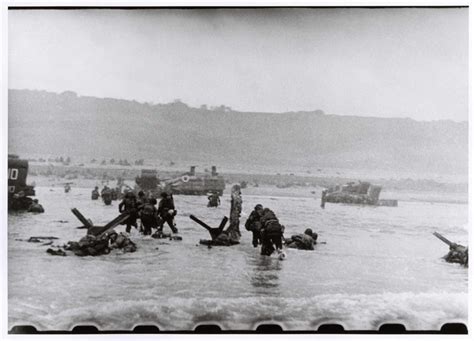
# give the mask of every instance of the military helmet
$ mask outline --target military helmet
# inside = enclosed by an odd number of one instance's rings
[[[262,209],[263,209],[263,205],[259,204],[257,204],[254,208],[255,210]]]
[[[304,234],[308,235],[312,237],[313,233],[312,229],[309,228],[305,230]]]
[[[134,192],[130,191],[126,193],[125,196],[127,198],[134,198],[136,197]]]

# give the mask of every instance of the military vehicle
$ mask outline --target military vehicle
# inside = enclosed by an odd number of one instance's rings
[[[195,170],[197,166],[191,166],[189,171],[175,178],[160,180],[156,170],[141,169],[141,175],[136,177],[135,182],[136,182],[135,191],[143,190],[145,192],[149,192],[153,197],[158,197],[163,191],[174,194],[193,195],[207,195],[210,193],[216,193],[220,196],[222,195],[225,188],[225,182],[223,177],[218,174],[215,166],[212,165],[211,174],[197,175]]]
[[[344,185],[339,185],[323,190],[321,201],[321,205],[323,208],[326,202],[335,203],[356,204],[378,206],[389,206],[394,207],[398,206],[398,201],[396,200],[379,199],[382,188],[381,186],[373,185],[368,182],[359,182],[360,183],[350,182]]]
[[[17,155],[9,154],[8,157],[8,210],[27,210],[34,200],[30,197],[35,195],[34,187],[26,183],[28,172],[28,161],[19,158]]]

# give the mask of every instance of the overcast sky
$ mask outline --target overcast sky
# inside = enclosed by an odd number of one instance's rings
[[[280,9],[134,10],[9,10],[9,88],[41,89],[58,92],[71,90],[83,95],[132,99],[164,104],[178,98],[193,106],[223,104],[242,111],[278,112],[321,109],[330,114],[390,117],[410,117],[418,120],[451,119],[458,121],[468,119],[468,8],[411,8],[341,9]]]

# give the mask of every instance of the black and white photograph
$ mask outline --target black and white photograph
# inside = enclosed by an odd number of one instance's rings
[[[204,326],[223,331],[254,331],[269,325],[291,332],[315,332],[329,325],[340,325],[343,331],[379,331],[385,325],[402,325],[405,331],[440,331],[445,324],[462,325],[468,334],[469,158],[469,6],[370,6],[184,7],[82,6],[24,6],[11,3],[4,10],[6,77],[1,91],[6,103],[2,108],[8,164],[8,178],[3,229],[8,335],[31,327],[38,332],[71,331],[82,325],[102,331],[132,331],[144,325],[161,332],[193,332]]]

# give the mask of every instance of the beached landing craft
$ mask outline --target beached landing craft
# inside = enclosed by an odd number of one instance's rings
[[[355,204],[377,206],[387,206],[394,207],[398,206],[398,201],[396,200],[379,199],[382,188],[381,186],[373,185],[368,182],[360,182],[358,184],[351,182],[344,185],[339,185],[323,190],[321,200],[321,207],[324,208],[326,202],[335,203]]]
[[[162,191],[174,194],[191,195],[206,195],[211,192],[214,192],[221,196],[225,188],[225,179],[217,173],[215,166],[212,166],[211,174],[198,175],[195,170],[196,166],[191,166],[190,171],[185,173],[178,177],[170,179],[160,180],[157,175],[157,170],[152,170],[142,169],[141,176],[136,178],[136,191],[142,190],[146,192],[150,192],[153,196],[158,197]]]
[[[33,202],[31,196],[35,196],[35,191],[33,186],[27,185],[26,181],[28,173],[28,161],[19,158],[17,155],[9,154],[8,157],[8,210],[27,210]]]

